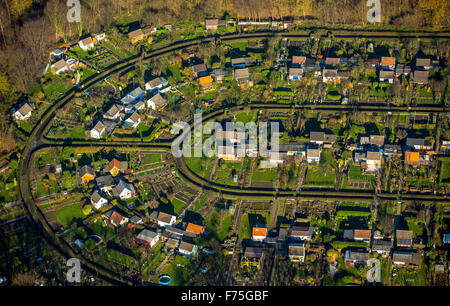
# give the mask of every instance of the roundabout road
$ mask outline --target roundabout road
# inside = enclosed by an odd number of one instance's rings
[[[34,202],[31,192],[30,183],[30,171],[32,167],[32,157],[35,152],[45,147],[84,146],[114,147],[123,146],[144,149],[170,150],[172,141],[162,141],[153,143],[131,142],[109,142],[87,141],[53,140],[47,139],[45,135],[57,110],[63,107],[76,96],[111,75],[125,71],[138,62],[154,59],[188,47],[196,46],[200,43],[208,43],[212,42],[275,37],[284,38],[304,38],[310,35],[304,35],[275,32],[257,32],[201,38],[190,41],[175,44],[117,63],[107,71],[99,73],[86,80],[77,88],[73,88],[51,106],[43,115],[40,121],[33,129],[27,143],[22,152],[22,157],[19,162],[18,175],[18,183],[19,193],[27,213],[38,232],[62,255],[67,258],[79,258],[83,268],[102,279],[116,285],[141,285],[141,283],[122,276],[80,255],[63,239],[58,237],[47,221],[44,215]],[[239,197],[244,198],[272,198],[276,196],[282,198],[294,197],[311,198],[324,197],[324,191],[303,191],[297,194],[293,191],[278,191],[265,189],[251,188],[243,190],[206,181],[191,171],[187,166],[183,157],[175,160],[179,174],[192,185],[202,189],[209,190],[233,198]],[[298,106],[271,104],[252,104],[247,107],[254,108],[283,109],[308,108],[337,111],[347,111],[354,110],[352,106],[347,107],[327,105],[304,105]],[[415,39],[419,36],[414,33],[391,32],[391,34],[382,33],[378,36],[375,32],[364,34],[335,35],[336,38],[396,38]],[[378,107],[360,105],[357,110],[366,111],[423,111],[446,112],[445,108],[433,107],[434,108]],[[369,200],[374,198],[375,193],[327,192],[326,196],[330,198],[343,199],[349,198],[354,199]],[[448,200],[435,196],[413,195],[403,195],[403,199],[421,199],[425,201],[438,201],[447,202]],[[449,39],[450,35],[446,32],[442,35],[423,33],[422,37]],[[211,120],[224,114],[225,109],[205,115],[205,120]],[[383,199],[397,199],[396,195],[382,194],[378,196]],[[237,110],[246,106],[236,106],[230,110]]]

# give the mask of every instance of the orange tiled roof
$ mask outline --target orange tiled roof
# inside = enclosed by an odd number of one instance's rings
[[[199,80],[200,85],[207,85],[212,83],[212,78],[209,74],[208,76],[200,77]]]
[[[405,155],[406,153],[405,159],[408,161],[414,162],[418,162],[420,161],[420,157],[419,152],[406,152]]]
[[[267,228],[260,228],[254,227],[252,232],[253,236],[265,236],[263,237],[267,236]]]
[[[114,158],[109,164],[110,169],[116,168],[120,170],[121,166],[120,168],[120,162],[116,159]]]
[[[381,64],[382,66],[389,65],[395,65],[395,58],[393,57],[382,57],[381,60]]]
[[[188,225],[186,229],[187,232],[190,232],[200,235],[203,229],[203,227],[202,226],[191,223],[188,223]]]

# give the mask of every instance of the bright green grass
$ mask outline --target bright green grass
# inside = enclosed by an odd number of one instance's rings
[[[64,225],[69,225],[78,219],[82,219],[86,217],[85,216],[82,211],[81,209],[81,205],[82,204],[78,203],[71,206],[68,206],[60,209],[56,211],[56,215],[57,219],[58,222]]]

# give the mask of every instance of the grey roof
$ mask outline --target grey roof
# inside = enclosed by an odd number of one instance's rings
[[[431,146],[430,142],[427,140],[423,138],[414,138],[408,137],[406,141],[406,144],[409,146],[413,146],[417,145],[422,146]]]
[[[291,256],[304,256],[305,254],[305,249],[303,245],[301,244],[289,244],[288,247],[288,255]]]
[[[402,262],[406,264],[420,265],[422,259],[422,255],[418,253],[407,252],[399,251],[394,251],[392,257],[394,262]]]
[[[179,249],[187,252],[192,252],[195,246],[196,245],[183,241],[182,241],[179,246]]]
[[[310,140],[313,141],[324,141],[325,135],[325,133],[323,132],[310,132]]]
[[[80,177],[82,177],[86,174],[92,174],[90,175],[95,176],[95,172],[93,168],[88,165],[84,165],[86,166],[81,167],[80,172]]]
[[[246,247],[244,254],[244,257],[247,258],[261,258],[263,253],[263,248],[259,247]]]
[[[347,250],[345,253],[345,258],[346,262],[347,260],[360,262],[367,261],[369,258],[369,253],[365,251],[355,251]]]
[[[161,77],[158,77],[148,82],[148,83],[152,89],[158,86],[165,86],[169,83],[168,82],[165,78]]]
[[[112,176],[109,173],[108,175],[100,176],[95,179],[96,180],[96,184],[100,187],[108,186],[112,186],[114,184],[114,180]]]
[[[428,58],[417,58],[416,61],[416,66],[421,67],[430,66],[431,64],[431,60]]]
[[[242,79],[249,78],[250,74],[248,68],[243,68],[239,69],[235,69],[235,78],[238,79]]]
[[[32,110],[31,106],[27,103],[26,103],[22,105],[18,110],[19,113],[23,116],[24,116],[31,112]]]
[[[389,71],[381,70],[379,74],[379,78],[382,79],[393,79],[394,77],[394,71]]]
[[[150,242],[156,237],[159,235],[156,232],[148,230],[149,229],[143,229],[137,236],[137,238],[143,241]]]
[[[159,212],[158,217],[158,219],[157,220],[162,222],[169,223],[170,223],[171,219],[174,216],[163,212]]]
[[[203,63],[201,64],[199,64],[192,66],[192,71],[197,74],[199,74],[199,73],[207,71],[207,68],[205,64]]]
[[[279,151],[282,152],[293,152],[291,151],[300,152],[304,152],[306,149],[306,144],[304,143],[300,143],[291,143],[284,145],[279,145]]]
[[[123,192],[125,189],[129,190],[134,193],[135,191],[135,189],[133,185],[125,182],[126,181],[120,180],[119,184],[116,187],[117,190],[119,194]]]
[[[91,201],[95,203],[97,203],[103,198],[97,190],[91,195]]]
[[[393,244],[392,240],[386,240],[378,239],[374,239],[372,242],[372,251],[383,251],[387,252],[391,250],[393,246]]]
[[[144,92],[141,87],[137,87],[137,88],[130,92],[129,95],[136,98],[137,97],[143,94],[144,94]]]
[[[100,121],[99,120],[95,126],[94,126],[93,130],[98,131],[96,132],[100,133],[105,129],[105,125]]]
[[[114,106],[113,104],[105,114],[106,115],[112,117],[116,116],[120,111],[121,110],[117,107],[118,106],[114,104]]]
[[[157,108],[160,108],[166,106],[168,103],[169,102],[158,93],[151,98],[151,99],[155,104]]]

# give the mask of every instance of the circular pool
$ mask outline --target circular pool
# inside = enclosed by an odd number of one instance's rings
[[[165,274],[159,277],[159,284],[165,286],[169,285],[171,282],[171,277],[169,275]]]

